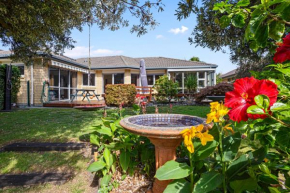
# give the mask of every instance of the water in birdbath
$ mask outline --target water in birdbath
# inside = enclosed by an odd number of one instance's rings
[[[148,115],[136,117],[132,117],[127,120],[133,124],[134,124],[142,126],[159,127],[179,127],[192,126],[197,125],[202,123],[202,120],[199,118],[194,118],[190,116],[183,116],[171,114],[165,115],[167,114],[162,114],[152,115],[148,114]]]

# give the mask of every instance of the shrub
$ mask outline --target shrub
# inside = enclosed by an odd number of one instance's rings
[[[198,103],[199,102],[206,98],[206,96],[225,96],[225,93],[233,90],[233,84],[227,83],[220,83],[214,86],[209,86],[200,90],[200,92],[196,94],[195,99]]]
[[[190,74],[186,77],[184,84],[184,85],[187,89],[188,93],[195,92],[197,87],[197,79],[196,75]]]
[[[20,71],[17,66],[12,66],[12,77],[11,79],[12,83],[11,100],[12,103],[16,103],[17,101],[17,95],[19,91],[20,87]],[[0,110],[3,109],[4,103],[5,83],[6,69],[6,65],[0,65]]]
[[[163,75],[157,80],[154,86],[154,90],[155,88],[157,92],[156,97],[157,100],[160,101],[168,100],[170,102],[172,98],[173,98],[177,95],[178,91],[178,82],[174,83],[173,80],[169,80],[168,76],[167,75]]]
[[[135,85],[131,84],[118,84],[112,85],[108,84],[110,85],[106,85],[105,94],[105,101],[107,105],[115,105],[117,106],[123,103],[123,105],[130,105],[134,104],[136,93],[136,89]]]

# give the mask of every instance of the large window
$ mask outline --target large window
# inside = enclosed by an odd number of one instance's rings
[[[52,101],[66,100],[70,100],[70,95],[74,93],[75,93],[77,86],[77,72],[74,72],[57,68],[49,68],[49,81],[50,85],[49,94],[49,100]]]
[[[87,74],[83,74],[83,85],[86,86],[95,86],[95,74],[89,74],[91,75]]]
[[[137,74],[131,74],[131,84],[135,84],[135,86],[139,86],[139,75]]]
[[[193,72],[187,71],[189,72],[172,72],[170,73],[172,81],[178,82],[179,86],[179,91],[180,93],[184,93],[187,92],[185,87],[184,84],[184,83],[187,77],[191,74],[196,76],[197,78],[197,85],[198,89],[203,88],[209,85],[213,86],[214,84],[214,77],[215,73],[214,71],[208,72],[203,71],[201,72]]]

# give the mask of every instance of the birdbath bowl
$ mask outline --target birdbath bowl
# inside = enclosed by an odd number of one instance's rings
[[[205,124],[204,119],[194,116],[183,115],[177,114],[145,114],[125,118],[120,121],[120,125],[130,132],[139,135],[143,136],[148,137],[151,142],[155,145],[156,170],[163,165],[168,161],[176,159],[176,149],[180,144],[182,140],[182,135],[179,133],[184,129],[201,124]],[[155,179],[153,186],[152,193],[162,193],[171,181],[172,180],[166,180],[162,181]]]

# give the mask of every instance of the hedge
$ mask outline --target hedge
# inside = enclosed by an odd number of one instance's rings
[[[11,101],[12,103],[16,103],[17,101],[17,95],[19,91],[20,87],[20,76],[21,76],[19,68],[16,66],[12,66],[12,79],[11,77],[12,83],[12,89],[11,94],[12,96]],[[5,79],[6,69],[6,65],[0,65],[0,110],[2,110],[4,106],[4,100],[5,84],[6,80]]]
[[[233,84],[229,83],[220,83],[214,86],[209,86],[200,90],[200,92],[195,95],[195,99],[197,102],[201,102],[202,100],[206,98],[206,96],[225,96],[225,93],[233,90]]]
[[[135,99],[136,95],[136,89],[135,85],[131,84],[114,84],[116,85],[107,84],[105,90],[105,101],[107,105],[113,105],[117,106],[121,104],[122,103],[127,106],[130,105],[134,104]]]

